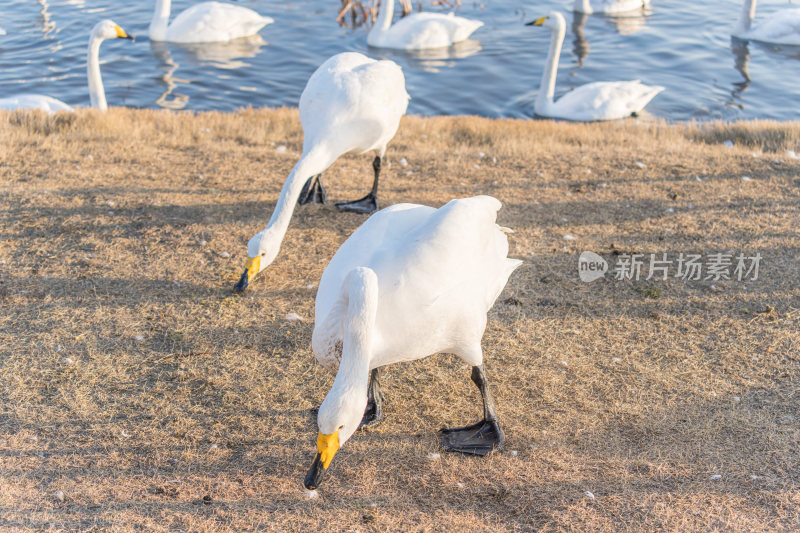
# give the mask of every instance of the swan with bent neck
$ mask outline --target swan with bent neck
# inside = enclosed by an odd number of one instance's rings
[[[767,43],[796,46],[800,46],[800,8],[784,8],[770,14],[753,24],[756,12],[757,0],[744,0],[738,21],[732,33],[734,37],[744,40],[752,40]]]
[[[99,51],[102,40],[120,38],[131,40],[135,39],[113,21],[106,19],[96,24],[90,35],[87,54],[87,75],[91,106],[101,111],[107,110],[107,103],[99,65]],[[0,99],[0,109],[38,109],[49,112],[66,111],[73,111],[72,107],[65,103],[49,96],[36,94],[24,94],[6,98]]]
[[[356,52],[344,52],[331,57],[312,74],[300,98],[299,115],[303,131],[303,153],[286,180],[267,226],[249,240],[245,270],[233,290],[243,292],[255,276],[275,260],[297,203],[325,203],[327,195],[319,178],[340,156],[350,153],[361,154],[372,151],[376,153],[373,163],[373,184],[370,193],[360,200],[336,204],[339,210],[365,214],[378,210],[377,193],[381,164],[388,143],[394,136],[407,107],[409,99],[402,70],[396,63],[386,60],[376,61]]]
[[[418,360],[440,352],[453,353],[472,367],[472,379],[481,393],[483,401],[483,420],[465,427],[442,430],[441,443],[445,450],[483,456],[503,446],[503,436],[488,387],[481,342],[487,323],[487,313],[503,290],[511,274],[523,261],[508,258],[507,229],[497,225],[496,220],[501,203],[493,197],[477,196],[470,198],[453,200],[438,209],[415,204],[395,204],[373,215],[344,242],[325,269],[317,291],[312,346],[316,359],[323,367],[336,372],[335,382],[319,408],[317,453],[303,484],[311,491],[319,486],[335,455],[359,427],[380,422],[382,418],[382,396],[378,380],[378,369],[394,363]]]
[[[201,2],[179,13],[170,25],[171,0],[156,0],[155,8],[149,28],[149,36],[151,40],[184,43],[221,42],[254,35],[266,25],[275,21],[271,18],[263,16],[248,8],[217,2]]]
[[[392,25],[395,0],[382,0],[377,20],[367,36],[368,45],[374,47],[405,50],[417,50],[448,47],[455,43],[468,39],[471,34],[483,25],[483,22],[456,16],[452,13],[447,14],[435,13],[415,13],[407,15]]]
[[[641,111],[651,99],[665,88],[658,86],[647,86],[637,80],[631,81],[596,82],[580,86],[562,96],[558,101],[554,101],[555,84],[560,54],[566,30],[566,22],[562,14],[554,11],[527,24],[534,26],[542,26],[551,30],[552,36],[546,64],[534,107],[536,114],[540,116],[576,121],[600,121],[626,118]]]

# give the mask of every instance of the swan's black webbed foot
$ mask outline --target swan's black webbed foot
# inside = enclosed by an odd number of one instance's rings
[[[371,192],[368,195],[361,199],[349,202],[337,203],[336,206],[340,211],[347,212],[352,212],[362,214],[371,214],[378,210],[377,196]]]
[[[442,446],[449,451],[455,451],[468,454],[483,456],[502,447],[504,440],[503,433],[498,424],[493,400],[489,391],[484,366],[480,365],[472,368],[471,378],[481,393],[484,410],[484,419],[480,422],[465,427],[448,429],[444,428],[440,430]]]
[[[384,418],[382,410],[382,404],[385,398],[381,390],[378,369],[372,369],[368,392],[368,402],[361,422],[358,428],[372,427],[381,423]]]
[[[442,446],[448,451],[458,452],[475,455],[483,456],[501,447],[504,440],[502,431],[495,420],[484,420],[475,424],[460,428],[444,428],[440,430]]]
[[[324,204],[327,199],[327,194],[321,183],[321,173],[308,179],[303,188],[298,199],[298,204],[303,205],[309,203],[319,203]]]

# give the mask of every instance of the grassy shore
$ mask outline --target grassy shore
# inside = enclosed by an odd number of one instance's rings
[[[477,421],[480,401],[465,365],[449,354],[388,368],[385,376],[386,422],[356,434],[338,454],[317,499],[307,499],[300,482],[314,455],[316,432],[314,413],[334,378],[315,363],[310,347],[316,283],[335,250],[365,218],[316,205],[298,207],[278,258],[241,297],[229,290],[243,270],[248,238],[263,227],[303,143],[296,109],[197,114],[115,109],[104,115],[91,111],[55,116],[0,113],[0,530],[371,531],[582,531],[795,530],[800,522],[800,164],[786,150],[800,151],[800,124],[759,123],[701,126],[627,123],[595,125],[473,118],[405,118],[388,152],[380,196],[383,205],[409,201],[438,206],[453,198],[489,193],[505,203],[498,222],[513,229],[509,255],[525,260],[490,313],[484,344],[488,375],[506,437],[504,449],[484,459],[441,453],[436,429]],[[627,253],[732,252],[763,256],[756,281],[615,280],[579,281],[576,260],[583,249],[600,253],[612,262]],[[332,202],[362,197],[371,184],[371,155],[344,157],[323,176]]]

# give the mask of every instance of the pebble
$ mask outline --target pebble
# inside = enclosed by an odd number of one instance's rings
[[[277,152],[280,153],[284,153],[287,151],[287,147],[284,145],[280,145],[275,148],[276,153]]]
[[[585,496],[592,500],[596,499],[595,498],[594,494],[588,490],[584,492]]]
[[[560,364],[565,367],[568,367],[568,363],[567,362],[562,360],[561,362],[560,360]]]
[[[752,178],[748,176],[744,176],[740,179],[743,181],[747,182],[752,181]]]
[[[612,357],[612,362],[615,363],[619,363],[623,360],[622,359],[618,357],[614,357],[613,359]]]
[[[577,239],[573,236],[568,234],[562,237],[563,240],[572,241]]]
[[[439,460],[441,456],[440,455],[439,453],[429,453],[427,456],[428,459],[432,461]]]
[[[116,204],[112,201],[108,201],[107,200],[106,205],[110,207],[114,207],[115,205]]]
[[[718,480],[722,478],[723,477],[719,474],[713,474],[715,475],[711,475],[709,479],[712,480]]]
[[[399,160],[399,164],[403,167],[405,167],[409,164],[408,163],[407,159],[403,157]]]
[[[478,155],[481,158],[483,158],[487,155],[483,152],[479,152]]]
[[[64,363],[69,365],[74,363],[74,361],[73,359],[69,357],[65,357],[63,360]]]
[[[800,155],[798,155],[795,151],[791,150],[787,150],[786,153],[787,156],[793,159],[800,159]]]
[[[638,161],[635,163],[638,168],[642,169],[646,168],[647,165],[640,161]]]
[[[319,496],[317,490],[309,490],[304,487],[302,488],[303,492],[307,499],[317,499]]]
[[[200,240],[199,243],[200,246],[206,246],[208,244],[206,240]]]
[[[456,484],[458,488],[464,488],[464,484],[460,482],[456,482],[458,483]]]
[[[124,430],[120,430],[120,435],[125,438],[128,438],[132,436],[129,434]]]
[[[64,502],[65,498],[64,492],[61,490],[59,490],[54,493],[54,495],[55,499],[60,502]]]
[[[303,318],[299,315],[293,312],[289,312],[285,317],[285,320],[290,321],[303,321]]]
[[[139,341],[139,342],[144,340],[144,336],[142,335],[137,335],[133,338],[137,341]]]
[[[517,450],[513,450],[510,452],[511,456],[515,457],[518,456],[518,452]]]
[[[673,213],[675,212],[674,208],[671,207],[666,210],[667,213]]]
[[[230,253],[226,251],[224,251],[220,253],[220,256],[224,258],[230,258]]]
[[[723,142],[723,146],[730,148],[734,147],[734,145],[733,141],[729,140],[727,140]]]

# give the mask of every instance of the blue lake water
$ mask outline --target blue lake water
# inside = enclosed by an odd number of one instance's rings
[[[53,96],[75,106],[89,106],[85,59],[89,31],[98,20],[110,18],[138,37],[134,43],[123,40],[105,41],[100,52],[102,73],[110,106],[230,111],[245,106],[296,106],[306,80],[319,64],[335,53],[352,50],[395,61],[403,67],[411,100],[408,113],[427,115],[473,114],[494,117],[531,117],[550,38],[549,30],[523,25],[555,8],[564,12],[569,27],[561,57],[556,96],[575,86],[595,81],[637,79],[667,88],[646,107],[651,115],[669,120],[763,118],[783,120],[800,120],[800,47],[782,47],[733,41],[729,34],[742,6],[739,0],[653,0],[650,12],[640,17],[618,19],[572,15],[570,0],[525,2],[490,0],[480,3],[464,0],[457,14],[485,21],[471,42],[431,57],[414,57],[403,53],[370,49],[366,44],[367,27],[342,27],[334,20],[342,4],[337,0],[242,0],[235,2],[276,19],[256,39],[220,45],[181,45],[149,42],[146,34],[155,1],[70,0],[52,1],[0,0],[0,26],[8,32],[0,37],[0,97],[33,92]],[[759,16],[788,5],[780,0],[759,2]],[[186,0],[174,0],[173,16],[194,3]],[[425,10],[440,10],[424,0]]]

